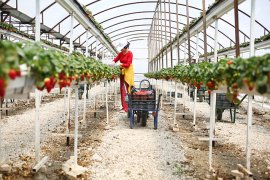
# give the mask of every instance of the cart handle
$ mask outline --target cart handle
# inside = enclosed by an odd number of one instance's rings
[[[149,80],[145,79],[141,80],[139,88],[141,92],[141,88],[142,82],[148,82],[148,86],[149,84],[148,89],[151,90],[152,88]]]

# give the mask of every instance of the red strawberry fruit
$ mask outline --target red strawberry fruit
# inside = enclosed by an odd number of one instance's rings
[[[47,89],[51,87],[51,79],[49,78],[45,78],[44,81],[44,83]]]
[[[229,65],[233,64],[233,62],[234,61],[230,60],[228,61],[227,62],[228,66]]]
[[[84,74],[82,74],[80,78],[82,82],[83,80],[84,82]]]
[[[17,77],[21,77],[21,71],[20,70],[16,70],[16,75]]]
[[[16,70],[12,69],[10,69],[8,74],[10,78],[14,80],[15,79],[17,75]]]

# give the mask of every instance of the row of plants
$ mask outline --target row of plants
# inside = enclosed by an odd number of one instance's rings
[[[0,29],[9,30],[7,31],[13,32],[29,39],[35,40],[35,36],[24,32],[19,30],[19,29],[15,27],[11,24],[6,23],[4,22],[0,22]],[[67,52],[69,51],[69,49],[63,46],[58,45],[46,40],[42,39],[40,40],[45,44],[49,45],[49,46],[57,48]]]
[[[76,53],[70,55],[66,55],[61,52],[49,49],[43,49],[40,43],[32,44],[15,43],[8,41],[0,41],[0,97],[4,97],[5,93],[5,90],[8,85],[9,81],[21,76],[20,65],[25,64],[28,70],[28,75],[34,78],[35,82],[35,86],[40,90],[46,89],[48,92],[58,84],[60,88],[60,90],[64,87],[70,86],[73,83],[77,83],[87,81],[88,83],[92,83],[100,80],[104,78],[108,80],[112,80],[117,78],[120,74],[119,67],[112,67],[104,64],[92,58],[86,57],[80,54]]]
[[[199,90],[202,86],[206,86],[209,93],[213,90],[217,90],[222,86],[227,86],[227,95],[230,100],[236,103],[239,101],[237,97],[241,89],[247,89],[248,91],[252,91],[256,90],[258,93],[263,94],[270,92],[270,54],[265,54],[267,55],[257,57],[253,57],[246,59],[241,58],[229,59],[221,59],[218,63],[214,64],[207,62],[203,62],[195,64],[187,65],[178,65],[173,68],[162,69],[158,72],[154,72],[146,73],[145,75],[147,78],[172,80],[179,81],[183,83],[192,86],[196,86]]]

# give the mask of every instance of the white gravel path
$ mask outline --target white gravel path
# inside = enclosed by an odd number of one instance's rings
[[[13,115],[15,116],[10,116],[1,121],[1,147],[2,153],[6,157],[12,158],[16,157],[20,154],[28,154],[34,147],[34,141],[35,119],[35,109],[27,109],[23,114]],[[59,99],[49,103],[41,104],[40,113],[41,143],[44,139],[48,132],[49,133],[63,121],[63,115],[64,99]]]
[[[140,124],[135,125],[134,129],[129,129],[129,122],[126,117],[126,113],[116,113],[115,117],[113,117],[109,122],[115,122],[116,125],[106,132],[102,140],[101,146],[96,151],[94,156],[95,163],[91,166],[89,168],[93,175],[90,179],[147,179],[162,180],[166,179],[170,180],[177,179],[186,179],[186,176],[184,176],[182,170],[187,169],[180,163],[185,162],[185,158],[183,148],[181,144],[181,139],[176,137],[174,133],[170,131],[168,131],[163,118],[160,116],[159,126],[158,130],[153,130],[153,120],[152,116],[148,122],[147,127],[141,127]]]
[[[247,128],[246,124],[247,120],[247,115],[245,114],[241,114],[237,113],[236,116],[236,122],[234,123],[230,123],[230,114],[229,110],[225,110],[222,117],[222,120],[227,122],[221,122],[217,121],[216,126],[216,134],[217,136],[225,139],[226,143],[230,143],[234,144],[238,146],[242,149],[245,150],[246,146],[246,142]],[[255,124],[254,125],[253,123],[252,128],[251,138],[252,148],[255,151],[263,152],[262,151],[266,152],[270,152],[270,136],[269,129],[263,126]],[[208,127],[209,125],[210,111],[209,105],[205,102],[198,102],[196,106],[197,110],[197,117],[206,117],[207,119],[206,123]],[[192,112],[193,106],[193,102],[189,103],[186,103],[186,107],[188,107]],[[243,107],[247,107],[247,102],[242,102]],[[254,105],[255,108],[260,109],[260,105]],[[236,111],[239,112],[239,110]]]
[[[32,156],[34,155],[35,131],[35,118],[36,112],[35,108],[26,110],[20,114],[15,115],[6,117],[0,121],[0,162],[18,158],[18,155],[25,154]],[[39,118],[40,116],[41,139],[42,144],[47,136],[47,135],[51,135],[52,131],[61,124],[64,120],[64,97],[48,103],[41,103],[40,111]],[[96,87],[90,90],[90,94],[91,98],[90,103],[87,99],[87,106],[94,104],[92,100],[96,93],[101,93],[106,89],[101,85]],[[74,94],[72,94],[71,101],[71,108],[70,113],[72,119],[74,119],[74,110],[75,102]],[[82,117],[83,105],[83,100],[79,100],[79,117]]]

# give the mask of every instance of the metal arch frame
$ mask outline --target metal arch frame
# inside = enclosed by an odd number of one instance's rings
[[[109,33],[107,33],[108,35],[114,32],[118,32],[117,31],[132,27],[141,26],[149,26],[147,25],[151,26],[151,24],[142,24],[138,25],[135,25],[123,27],[113,31]],[[214,38],[207,34],[207,37],[211,38],[210,39],[214,40]],[[220,43],[218,43],[220,47],[221,46],[223,48],[225,47]],[[172,29],[177,30],[177,28],[173,27],[172,28]],[[202,41],[204,41],[200,38],[198,38]],[[160,25],[155,25],[158,26],[162,26]],[[183,23],[180,24],[183,25]],[[165,27],[165,26],[163,26],[161,27]],[[161,32],[166,32],[164,31],[163,31]],[[167,27],[169,26],[166,26],[166,28]],[[113,38],[112,36],[111,38]]]
[[[10,1],[11,0],[5,0],[7,1],[3,2],[3,4],[1,4],[0,9]]]
[[[145,26],[151,26],[151,24],[141,24],[137,25],[134,25],[122,27],[118,29],[112,31],[106,34],[108,34],[108,35],[115,32],[128,28],[134,27]],[[177,28],[172,28],[175,29]]]
[[[132,39],[141,38],[146,37],[144,38],[148,38],[148,36],[138,36],[130,38]],[[191,45],[192,50],[196,51],[194,50],[197,50],[192,46]],[[191,52],[194,57],[195,53],[193,52]],[[103,48],[102,46],[100,49],[99,47],[99,51]],[[185,46],[181,44],[180,46],[183,47]],[[184,54],[184,52],[181,48],[180,51],[182,51]],[[200,56],[200,54],[202,53],[198,52]],[[160,39],[165,39],[166,38],[162,38]],[[196,43],[194,41],[191,42]],[[152,37],[152,38],[157,39],[153,37]],[[200,48],[202,48],[201,45]],[[188,53],[187,51],[186,54]],[[169,40],[168,38],[167,40]],[[159,39],[161,38],[158,38]]]
[[[40,12],[43,13],[57,2],[53,2]],[[269,30],[259,22],[260,21],[255,20],[265,31],[269,32]],[[246,16],[250,18],[250,16],[246,13],[243,11],[239,9],[239,11],[245,15]],[[97,0],[93,2],[85,6],[88,6],[97,2],[98,2],[102,0]],[[53,29],[57,26],[61,24],[61,22],[63,22],[66,18],[64,18],[63,21],[62,20],[58,23],[56,25]],[[249,38],[246,34],[241,31],[240,31],[243,35],[249,39]],[[6,0],[6,1],[2,3],[6,3],[10,1],[11,0]],[[129,5],[127,4],[121,4],[123,5],[119,5],[122,6]],[[222,33],[225,37],[225,33],[224,33],[220,31],[220,33]],[[230,24],[228,25],[231,25],[234,29],[234,25]],[[200,9],[195,7],[195,9],[200,10],[202,9]],[[177,4],[172,2],[171,2],[170,4]],[[230,39],[231,42],[235,43],[235,42]],[[149,4],[152,1],[148,1]],[[188,7],[192,8],[194,7],[190,6]],[[221,18],[220,18],[218,19],[225,20]],[[104,10],[101,12],[105,12],[105,10]],[[106,11],[109,10],[108,8]],[[227,34],[226,37],[228,38]],[[112,8],[111,8],[109,9],[114,9]],[[99,14],[101,13],[100,11]],[[141,3],[140,1],[139,3]],[[145,1],[144,3],[146,3]],[[167,1],[166,3],[168,3]],[[133,2],[132,4],[134,4]],[[114,8],[116,8],[115,6]],[[81,45],[83,45],[82,43]],[[179,3],[178,4],[179,6]]]
[[[122,37],[118,38],[114,40],[111,41],[113,42],[120,39],[130,36],[137,35],[145,35],[143,34],[147,35],[146,34],[148,35],[148,33],[135,33],[137,34],[132,34],[126,35]],[[163,35],[163,38],[165,36],[167,39],[167,36],[166,35]],[[209,47],[213,48],[208,44],[206,44],[210,46]],[[191,40],[194,44],[195,42]],[[193,46],[192,48],[195,50],[195,49]],[[200,45],[198,46],[201,47],[203,49]],[[164,38],[161,39],[165,39],[166,38]]]
[[[116,39],[112,40],[112,42],[113,42],[126,37],[136,35],[141,35],[145,34],[150,35],[147,33],[138,33],[134,34],[130,34]],[[207,44],[213,51],[213,47],[207,43]],[[194,43],[195,45],[196,43],[192,40],[190,38],[190,41]],[[198,45],[201,49],[204,49],[202,46]],[[95,41],[90,45],[88,46],[92,46],[95,42]],[[191,46],[194,51],[196,49],[192,46]],[[163,37],[165,36],[167,39],[167,36],[166,35],[163,35]],[[200,37],[199,39],[203,42],[203,41]],[[176,35],[176,33],[172,33],[175,35]],[[99,51],[101,48],[103,47],[99,48]],[[146,31],[148,30],[143,30]],[[165,39],[165,38],[161,38],[164,39]],[[98,46],[100,45],[99,43]],[[155,39],[157,39],[156,37]],[[93,49],[95,49],[94,47]]]
[[[141,30],[137,30],[126,32],[122,32],[121,34],[117,34],[117,35],[111,37],[112,41],[113,42],[122,38],[123,38],[125,37],[121,37],[113,40],[113,38],[120,36],[122,34],[128,33],[131,32],[137,32],[144,31],[148,31],[148,29],[145,29]],[[214,48],[210,45],[207,43],[207,44],[213,51]],[[173,33],[171,34],[175,35],[178,33]],[[203,42],[203,41],[200,37],[199,39]],[[153,30],[156,31],[158,30]],[[166,31],[161,31],[164,32]],[[191,41],[193,42],[192,39]],[[166,36],[165,34],[164,36]]]
[[[157,5],[160,4],[159,1],[148,1],[144,2],[135,2],[123,4],[109,8],[108,8],[97,13],[92,16],[96,16],[97,15],[113,9],[121,7],[135,4],[148,3],[157,3]],[[101,24],[115,18],[127,15],[128,14],[122,14],[124,15],[117,16],[113,18],[108,19],[100,23]],[[257,21],[256,21],[265,31],[269,32],[269,30],[260,23]],[[231,23],[227,21],[222,18],[219,18],[231,26],[234,27]],[[197,8],[193,6],[190,6],[188,5],[189,8],[191,8],[201,11],[203,11],[199,8]],[[97,1],[87,4],[86,7],[90,5],[100,1],[101,0],[97,0]],[[244,12],[240,10],[238,10],[248,17],[250,17],[249,15]],[[249,38],[244,32],[240,30],[240,31],[244,36],[245,37]],[[187,5],[180,3],[178,3],[178,5],[183,6],[187,6]],[[171,4],[175,4],[177,3],[171,2],[164,2],[167,3]],[[228,38],[228,36],[223,33],[222,33],[224,36]],[[236,43],[229,38],[231,42]],[[156,13],[156,10],[152,12]],[[176,13],[172,13],[170,14],[175,14],[176,16]],[[180,15],[181,17],[181,14],[177,14]],[[191,17],[190,17],[191,19],[193,18]],[[147,12],[146,10],[145,12]],[[164,13],[163,11],[162,13]],[[166,11],[165,13],[167,13]]]
[[[235,26],[226,20],[222,18],[217,18],[219,19],[226,23],[227,24],[233,27],[234,29],[235,27]],[[239,32],[243,34],[244,36],[245,37],[249,39],[250,39],[248,35],[246,35],[243,31],[239,29]]]
[[[263,25],[258,21],[256,19],[255,22],[259,25],[266,31],[269,33],[270,33],[270,31]],[[245,15],[249,18],[250,18],[250,15],[243,11],[239,9],[238,10],[238,11]]]
[[[160,4],[156,1],[144,1],[142,2],[134,2],[130,3],[122,4],[106,9],[96,13],[97,14],[92,15],[94,16],[98,15],[104,12],[117,8],[125,6],[127,6],[135,4],[151,3],[156,3]],[[201,9],[193,6],[189,6],[189,8],[195,9],[201,11]],[[182,6],[186,6],[185,4],[179,3],[178,2],[178,7],[179,5]],[[175,4],[177,3],[171,2],[166,2],[165,3],[171,4]],[[87,4],[86,7],[88,6]]]
[[[124,16],[133,15],[133,14],[148,13],[154,13],[157,11],[139,11],[137,12],[132,12],[124,14],[119,15],[105,20],[99,23],[100,24],[102,24],[106,22],[114,19],[117,18]],[[187,17],[186,15],[182,14],[177,14],[184,17]],[[194,19],[196,18],[192,17],[189,17],[189,18],[193,20]],[[166,13],[166,14],[170,12],[166,12],[162,11],[162,13]],[[170,13],[176,15],[176,13],[172,13],[172,12]]]
[[[129,42],[142,41],[146,40],[144,39],[139,39],[135,38],[137,39],[131,39]]]
[[[112,20],[112,19],[127,15],[135,14],[140,13],[148,12],[152,12],[152,13],[156,11],[144,11],[140,12],[136,12],[124,14],[105,20],[107,21]],[[235,42],[228,36],[223,32],[219,30],[219,32],[227,38],[232,42],[235,44]],[[167,13],[169,12],[164,12],[164,11],[161,13]],[[209,27],[214,28],[212,25]],[[193,19],[195,18],[191,17],[189,18]],[[94,36],[92,36],[88,39],[90,39]],[[83,44],[87,41],[85,41],[81,44]],[[186,17],[186,15],[182,15],[185,17]],[[176,13],[171,13],[174,14],[176,15]],[[101,22],[100,24],[104,22],[106,21]],[[171,21],[174,22],[176,21]],[[166,21],[168,21],[167,19]],[[106,27],[105,29],[107,29]]]
[[[50,4],[42,10],[41,9],[40,13],[42,16],[42,21],[41,21],[43,24],[43,13],[55,4],[57,3],[55,0],[54,2]],[[28,23],[31,24],[34,20],[35,22],[35,17]]]
[[[131,20],[122,21],[118,23],[111,25],[103,29],[105,30],[114,26],[117,25],[128,22],[142,20],[151,20],[154,18],[140,18],[138,19],[129,19]],[[220,30],[218,30],[219,32],[220,33],[228,39],[235,44],[234,40],[233,40],[222,31]],[[187,25],[186,24],[179,22],[179,24],[183,25]],[[208,26],[214,29],[214,27],[212,25]],[[177,23],[176,21],[172,20],[172,22]],[[166,19],[160,19],[163,21]],[[224,46],[220,44],[223,48]],[[83,45],[85,43],[84,41]],[[168,21],[170,20],[165,20]]]
[[[61,26],[59,25],[71,16],[69,15],[68,15],[65,17],[54,26],[48,31],[49,34],[52,30],[53,32],[53,29],[57,27],[58,25]]]

